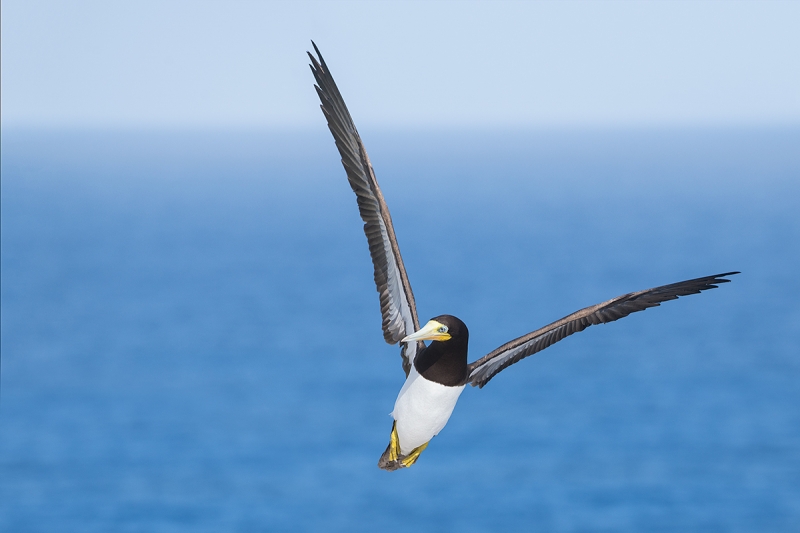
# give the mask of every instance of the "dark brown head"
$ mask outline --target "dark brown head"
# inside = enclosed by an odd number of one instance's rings
[[[402,342],[429,340],[434,341],[418,354],[414,361],[414,366],[421,375],[427,379],[448,386],[462,385],[466,382],[468,370],[467,363],[467,354],[469,333],[466,325],[459,319],[451,315],[441,315],[432,319],[422,328],[417,332],[404,338]]]
[[[432,319],[418,331],[404,338],[401,342],[408,342],[426,340],[456,344],[467,344],[469,335],[468,329],[465,323],[456,317],[451,315],[441,315]]]

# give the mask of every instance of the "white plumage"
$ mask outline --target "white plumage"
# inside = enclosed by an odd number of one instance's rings
[[[412,366],[409,374],[396,400],[392,416],[396,422],[396,429],[402,454],[406,455],[410,453],[416,448],[428,442],[443,429],[447,423],[460,396],[466,385],[456,386],[447,386],[427,380],[418,373],[416,368]]]

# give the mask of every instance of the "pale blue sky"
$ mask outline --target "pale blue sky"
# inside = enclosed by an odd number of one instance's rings
[[[358,124],[383,127],[507,127],[681,125],[763,125],[800,124],[800,2],[339,2],[59,1],[3,0],[2,5],[2,120],[4,126],[195,127],[316,127],[320,119],[305,52],[313,38],[321,48]]]

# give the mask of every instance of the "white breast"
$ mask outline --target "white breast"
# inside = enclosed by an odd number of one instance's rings
[[[401,452],[404,455],[428,441],[443,429],[450,417],[460,395],[463,391],[465,386],[446,386],[428,380],[421,376],[412,365],[411,371],[398,396],[391,416],[395,419]]]

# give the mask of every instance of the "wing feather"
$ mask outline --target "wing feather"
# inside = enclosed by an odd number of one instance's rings
[[[722,274],[698,278],[622,295],[602,303],[582,309],[540,329],[506,343],[482,358],[470,364],[468,382],[481,388],[499,372],[520,360],[544,349],[572,334],[582,331],[591,325],[612,322],[635,312],[658,306],[663,302],[715,288],[720,284],[730,282],[723,278],[740,272],[729,272]]]
[[[390,214],[377,181],[367,153],[344,101],[317,46],[312,41],[317,57],[308,52],[316,83],[315,88],[321,102],[321,108],[332,133],[351,187],[356,195],[359,212],[364,223],[364,231],[367,238],[374,269],[374,280],[378,291],[382,317],[382,325],[385,341],[391,344],[397,344],[401,339],[419,329],[419,322],[414,298],[397,242]],[[409,343],[402,346],[401,351],[404,371],[408,375],[415,356],[425,344],[419,343]]]

